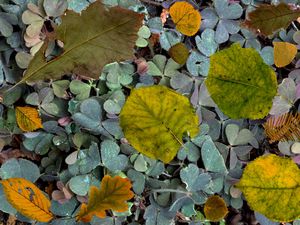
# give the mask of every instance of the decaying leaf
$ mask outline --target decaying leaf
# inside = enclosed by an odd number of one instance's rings
[[[48,222],[54,218],[53,214],[50,211],[50,200],[46,198],[42,191],[37,188],[34,184],[27,180],[22,178],[9,178],[11,179],[2,180],[1,182],[6,197],[9,203],[19,212],[25,216],[34,220],[41,222]]]
[[[270,117],[264,125],[266,135],[268,136],[270,143],[272,143],[278,141],[299,141],[300,139],[300,113],[297,113],[294,115],[290,113],[288,113],[278,116],[274,116]]]
[[[102,178],[100,189],[94,186],[90,188],[88,204],[82,204],[79,212],[76,217],[78,221],[88,222],[91,221],[92,217],[95,216],[102,218],[106,218],[106,214],[105,210],[113,210],[117,212],[123,212],[128,210],[128,205],[126,201],[130,200],[135,194],[131,191],[131,184],[130,180],[126,178],[122,178],[118,176],[112,177],[107,175]]]
[[[189,51],[185,44],[181,43],[177,43],[176,45],[172,46],[169,50],[169,54],[173,60],[179,64],[185,64],[187,60],[189,55]]]
[[[55,79],[72,72],[93,78],[98,78],[100,71],[105,64],[115,61],[120,61],[130,59],[134,57],[133,52],[138,30],[140,27],[144,16],[136,13],[132,11],[117,7],[106,9],[99,0],[89,6],[86,10],[79,14],[69,10],[62,18],[62,22],[55,30],[56,38],[64,43],[63,53],[57,57],[47,62],[44,57],[44,53],[47,43],[38,51],[30,63],[28,68],[21,82],[30,81],[30,82],[45,79]]]
[[[227,215],[228,211],[225,201],[220,197],[216,195],[213,195],[208,198],[204,206],[204,211],[206,219],[207,219],[213,222],[217,222],[224,218]]]
[[[208,90],[213,100],[223,112],[225,114],[233,119],[242,118],[257,119],[265,117],[272,107],[272,101],[277,92],[277,81],[275,72],[269,66],[265,64],[258,52],[254,49],[250,48],[243,48],[237,43],[228,48],[218,52],[211,56],[210,61],[210,67],[208,77],[205,82]]]
[[[277,5],[271,5],[263,4],[258,6],[255,10],[250,12],[247,16],[248,18],[244,21],[243,25],[250,29],[251,29],[264,35],[270,35],[281,28],[286,28],[290,25],[292,21],[296,20],[300,15],[300,9],[293,9],[285,3],[281,3]]]
[[[34,152],[32,152],[24,150],[25,151],[18,149],[8,149],[10,150],[0,151],[0,165],[4,163],[8,160],[14,158],[27,158],[33,160],[38,160],[41,158]]]
[[[164,86],[151,86],[149,87],[143,87],[133,90],[131,94],[128,98],[120,114],[120,124],[124,132],[126,138],[135,149],[151,158],[159,159],[168,164],[174,157],[179,149],[182,145],[182,140],[185,133],[193,137],[198,134],[198,118],[194,112],[194,110],[187,98]]]
[[[41,119],[39,116],[39,114],[36,108],[26,106],[24,107],[16,107],[15,111],[16,115],[16,119],[17,123],[21,130],[25,131],[25,132],[29,131],[33,131],[35,130],[43,127],[42,124]]]
[[[182,33],[188,36],[192,36],[196,34],[198,31],[200,27],[201,21],[201,16],[198,10],[194,9],[194,8],[190,3],[182,1],[183,2],[175,2],[170,8],[169,12],[172,19],[176,26],[176,29]]]
[[[292,62],[296,55],[298,50],[296,45],[286,42],[273,42],[274,48],[274,62],[277,67],[284,67]]]
[[[250,207],[254,210],[264,215],[271,220],[282,222],[287,222],[299,218],[300,214],[300,210],[299,206],[300,202],[299,196],[300,190],[300,172],[298,167],[290,158],[282,158],[275,155],[271,154],[262,156],[249,163],[245,169],[241,179],[236,186],[238,188],[242,191]]]

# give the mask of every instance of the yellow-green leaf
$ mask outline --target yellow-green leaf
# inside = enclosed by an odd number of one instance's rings
[[[187,60],[189,55],[189,51],[185,44],[181,43],[177,43],[176,45],[172,46],[169,50],[169,54],[173,60],[179,64],[185,64]]]
[[[16,116],[16,120],[18,125],[21,130],[26,132],[33,131],[35,130],[43,127],[42,124],[41,119],[39,116],[39,114],[36,108],[30,107],[24,106],[26,107],[16,107],[15,112]]]
[[[11,179],[2,180],[1,183],[3,187],[4,193],[8,202],[19,212],[23,215],[31,219],[41,222],[48,222],[54,218],[53,214],[50,211],[50,206],[51,204],[49,199],[45,197],[42,191],[37,188],[34,184],[27,180],[22,178],[9,178]]]
[[[221,220],[227,215],[228,211],[225,201],[220,197],[216,195],[213,195],[208,198],[204,206],[204,212],[206,219],[207,219],[213,222],[217,222]]]
[[[194,9],[194,8],[191,4],[187,2],[182,1],[180,2],[175,2],[170,8],[169,12],[172,19],[176,26],[176,29],[183,34],[187,35],[188,36],[192,36],[196,34],[199,30],[201,22],[201,16],[198,10]]]
[[[193,138],[198,132],[198,119],[188,99],[180,94],[164,86],[151,86],[134,89],[128,98],[120,114],[120,124],[124,132],[125,136],[133,147],[150,158],[159,159],[166,163],[170,162],[174,157],[179,149],[182,145],[182,141],[184,134],[188,134]]]
[[[293,159],[279,157],[273,154],[262,156],[256,159],[247,165],[239,182],[236,186],[238,188],[242,191],[248,203],[252,209],[264,215],[270,219],[276,221],[284,222],[291,221],[300,217],[300,197],[299,199],[300,191],[300,171],[297,165],[291,160]]]
[[[66,15],[62,16],[62,22],[55,31],[56,39],[61,40],[64,44],[63,52],[57,57],[47,62],[44,57],[44,53],[47,43],[38,51],[30,63],[28,68],[21,82],[30,81],[35,81],[45,79],[55,79],[59,78],[63,75],[73,72],[82,75],[94,78],[98,78],[101,70],[104,65],[111,62],[130,59],[134,57],[134,48],[137,37],[137,33],[142,23],[143,15],[119,7],[115,7],[108,9],[98,0],[90,5],[87,9],[80,14],[67,10]]]
[[[90,188],[89,196],[89,200],[87,205],[83,203],[81,206],[80,210],[76,217],[78,221],[79,220],[85,222],[90,222],[93,216],[96,216],[102,218],[106,218],[106,210],[113,210],[117,212],[124,212],[128,210],[128,205],[126,201],[131,199],[135,195],[131,190],[131,184],[130,180],[126,178],[122,178],[119,176],[111,177],[107,175],[102,178],[100,189],[94,186]]]
[[[291,63],[292,61],[295,57],[297,53],[297,46],[293,44],[286,42],[273,42],[274,48],[274,62],[277,67],[283,67]]]
[[[265,64],[258,52],[252,48],[243,48],[237,43],[228,48],[218,52],[211,56],[210,61],[210,67],[208,77],[205,82],[208,90],[212,98],[224,114],[234,119],[242,118],[257,119],[265,117],[272,107],[272,101],[277,92],[277,82],[276,75],[272,68]]]

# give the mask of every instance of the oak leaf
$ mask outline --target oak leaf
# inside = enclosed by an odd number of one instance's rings
[[[300,9],[293,9],[285,3],[281,3],[277,5],[271,5],[263,4],[259,5],[256,9],[247,14],[247,18],[242,25],[248,28],[267,36],[272,34],[281,28],[286,29],[290,25],[292,21],[296,20],[300,15]]]
[[[183,146],[182,140],[185,134],[193,137],[197,135],[199,130],[198,125],[198,116],[195,114],[194,109],[191,105],[188,98],[164,86],[157,85],[153,86],[137,88],[132,91],[120,113],[120,124],[126,138],[135,149],[151,158],[159,159],[166,163],[168,163],[174,158],[181,146]]]
[[[94,186],[90,188],[88,204],[82,204],[79,212],[76,217],[78,222],[79,221],[87,222],[91,221],[92,217],[95,216],[102,218],[106,218],[106,214],[105,210],[113,210],[117,212],[124,212],[128,210],[128,205],[126,201],[131,199],[135,194],[130,190],[132,186],[130,180],[126,178],[122,178],[119,176],[111,177],[107,175],[102,178],[100,189]]]
[[[68,11],[63,15],[61,24],[55,29],[56,39],[62,41],[64,44],[63,52],[55,58],[47,62],[44,56],[44,52],[46,48],[47,43],[38,51],[30,63],[23,78],[20,83],[27,81],[31,82],[44,79],[55,79],[59,78],[63,75],[73,72],[82,75],[97,79],[101,70],[104,65],[111,62],[126,60],[134,58],[133,52],[138,31],[142,23],[143,15],[134,12],[129,10],[118,7],[114,7],[109,9],[105,8],[101,1],[97,1],[89,6],[86,10],[79,14],[72,11]]]
[[[196,34],[200,28],[201,22],[201,16],[198,10],[194,9],[194,8],[190,3],[186,2],[175,2],[170,8],[169,12],[172,19],[176,26],[176,29],[183,34],[188,36],[192,36]]]
[[[35,130],[43,127],[42,124],[41,119],[39,116],[39,114],[36,108],[26,106],[24,107],[16,107],[15,112],[16,116],[16,120],[18,125],[21,130],[26,132]]]
[[[284,67],[292,62],[296,55],[298,50],[296,45],[286,42],[273,42],[274,48],[274,62],[277,67]]]
[[[300,172],[298,166],[291,160],[293,159],[279,157],[273,154],[270,154],[259,157],[247,165],[239,182],[236,186],[238,188],[242,191],[250,207],[254,210],[262,214],[273,221],[286,222],[299,218],[300,214],[300,210],[299,206],[300,202],[299,196],[300,192]]]
[[[45,196],[41,190],[37,188],[34,184],[27,180],[23,178],[11,178],[9,179],[3,180],[0,182],[3,186],[3,190],[8,202],[19,212],[23,215],[34,220],[41,222],[47,222],[51,221],[54,217],[50,210],[50,206],[51,204],[49,199]]]

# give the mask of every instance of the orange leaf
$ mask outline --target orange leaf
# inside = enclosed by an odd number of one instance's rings
[[[175,2],[170,8],[170,15],[172,19],[176,26],[176,29],[182,33],[188,36],[192,36],[196,34],[198,31],[200,27],[201,21],[201,16],[198,10],[195,10],[193,6],[190,4],[186,2]]]
[[[297,49],[296,45],[286,42],[273,42],[274,48],[274,62],[277,67],[283,67],[291,63],[292,61],[295,57],[297,53]]]
[[[130,180],[126,178],[122,178],[119,176],[111,177],[107,175],[102,179],[100,188],[93,186],[90,189],[89,196],[89,200],[87,205],[83,203],[77,216],[77,221],[79,220],[85,222],[89,222],[94,215],[101,218],[105,218],[106,216],[105,210],[113,210],[117,212],[124,212],[128,210],[128,206],[126,201],[130,199],[134,196],[133,192],[131,190],[131,184]]]
[[[42,128],[41,118],[39,116],[37,109],[36,109],[32,107],[27,107],[16,107],[16,111],[15,109],[17,123],[19,127],[22,131],[33,131],[37,129]]]
[[[25,216],[34,220],[41,222],[48,222],[53,219],[53,215],[50,211],[50,207],[51,203],[45,196],[42,191],[37,188],[34,184],[27,180],[22,178],[9,178],[11,179],[2,180],[1,183],[3,187],[4,192],[8,202],[19,212]]]

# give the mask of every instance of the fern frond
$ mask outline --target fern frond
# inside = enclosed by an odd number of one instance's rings
[[[269,139],[269,142],[272,143],[278,141],[286,141],[291,140],[296,141],[300,140],[300,113],[297,113],[294,115],[290,113],[288,113],[278,116],[273,116],[269,118],[263,126],[265,128],[265,132]]]

